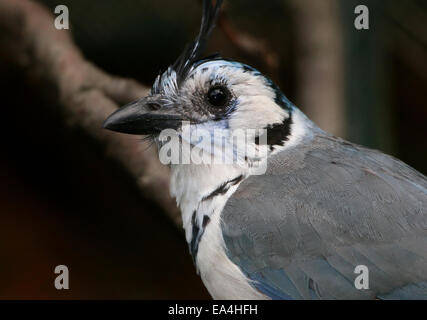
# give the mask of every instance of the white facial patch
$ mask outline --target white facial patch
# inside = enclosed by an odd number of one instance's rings
[[[230,130],[239,129],[262,129],[269,125],[280,123],[289,116],[288,112],[275,102],[276,93],[268,84],[263,76],[255,71],[249,70],[238,63],[221,60],[203,63],[190,72],[188,80],[186,80],[181,89],[181,96],[189,96],[198,90],[205,90],[211,86],[220,84],[226,86],[233,96],[232,110],[227,118],[228,122],[228,127]]]
[[[200,64],[190,71],[186,80],[177,89],[176,76],[173,70],[168,69],[155,83],[154,88],[160,88],[164,92],[176,97],[176,108],[183,108],[184,114],[191,115],[195,120],[186,130],[183,125],[177,133],[179,144],[175,149],[188,153],[178,158],[183,164],[195,163],[216,164],[236,164],[247,169],[256,167],[265,168],[263,159],[267,157],[269,152],[266,142],[262,141],[269,134],[264,134],[270,126],[283,124],[284,120],[290,117],[289,111],[278,101],[277,93],[270,82],[257,71],[239,63],[221,60],[215,60]],[[231,96],[229,104],[224,110],[216,110],[214,106],[210,105],[206,96],[210,89],[216,86],[223,86],[228,90]],[[203,139],[204,143],[200,143],[196,132],[204,132]],[[194,147],[203,149],[200,157],[198,151],[194,152]],[[198,156],[199,161],[194,161],[193,155]],[[259,174],[263,174],[262,168]],[[170,74],[170,78],[165,76]]]

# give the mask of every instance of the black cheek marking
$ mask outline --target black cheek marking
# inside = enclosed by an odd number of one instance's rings
[[[292,113],[290,113],[288,118],[287,118],[281,123],[267,126],[265,129],[267,130],[267,145],[269,145],[272,151],[274,147],[278,145],[283,146],[285,142],[289,140],[289,138],[291,131],[291,126],[293,122],[292,119]],[[259,144],[260,137],[255,137],[255,142],[258,146]]]
[[[204,73],[209,70],[207,69],[209,68],[205,67],[203,69],[202,67],[202,71],[201,69],[202,73]]]
[[[279,145],[283,146],[285,142],[289,140],[290,132],[290,128],[292,124],[292,114],[290,113],[289,117],[284,120],[282,124],[273,126],[270,130],[270,133],[267,128],[268,135],[267,138],[267,143],[270,145]]]

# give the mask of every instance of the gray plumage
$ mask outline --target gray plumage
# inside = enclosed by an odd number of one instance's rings
[[[373,298],[396,299],[427,299],[427,181],[425,177],[402,162],[390,156],[345,141],[328,135],[319,129],[312,127],[313,133],[296,147],[269,158],[268,172],[264,175],[250,177],[242,183],[227,203],[222,213],[222,230],[229,258],[255,283],[256,288],[272,298],[291,299],[360,299]],[[369,290],[357,290],[354,285],[355,274],[354,270],[356,265],[366,265],[369,270]]]

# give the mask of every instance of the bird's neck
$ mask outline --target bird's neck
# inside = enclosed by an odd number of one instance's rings
[[[202,165],[189,164],[187,165],[176,165],[171,167],[171,173],[170,190],[171,194],[176,200],[182,214],[183,226],[186,232],[186,238],[189,243],[192,237],[192,224],[195,222],[193,216],[196,212],[197,220],[201,221],[208,206],[213,206],[209,212],[213,212],[223,205],[241,181],[243,181],[248,175],[247,169],[232,164],[228,165]]]
[[[292,113],[291,121],[284,122],[285,128],[280,128],[277,126],[273,126],[273,134],[276,134],[271,141],[280,142],[275,144],[273,148],[269,148],[268,156],[264,159],[265,163],[258,163],[258,169],[254,171],[251,167],[234,164],[179,164],[171,166],[171,173],[170,190],[171,194],[176,200],[181,211],[184,229],[185,229],[187,242],[191,243],[194,236],[194,223],[201,227],[206,215],[209,217],[216,212],[221,212],[228,199],[242,182],[248,177],[254,174],[263,174],[268,168],[268,158],[276,153],[283,152],[299,144],[303,137],[312,134],[314,126],[299,109],[295,108]],[[281,132],[287,135],[281,139],[276,135]]]

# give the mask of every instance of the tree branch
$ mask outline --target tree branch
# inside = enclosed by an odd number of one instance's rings
[[[41,95],[48,101],[51,108],[61,108],[65,116],[66,123],[72,128],[80,127],[90,136],[105,146],[108,155],[121,163],[135,179],[135,182],[142,192],[150,197],[159,204],[176,224],[180,224],[180,216],[175,203],[164,190],[169,190],[169,170],[159,163],[156,150],[149,148],[147,143],[138,138],[106,131],[101,128],[104,119],[120,105],[148,94],[148,89],[133,80],[120,78],[109,75],[84,59],[80,51],[74,44],[68,31],[55,29],[53,17],[49,11],[38,3],[28,0],[0,0],[0,44],[2,48],[0,55],[0,61],[17,66],[27,81],[37,88]]]

